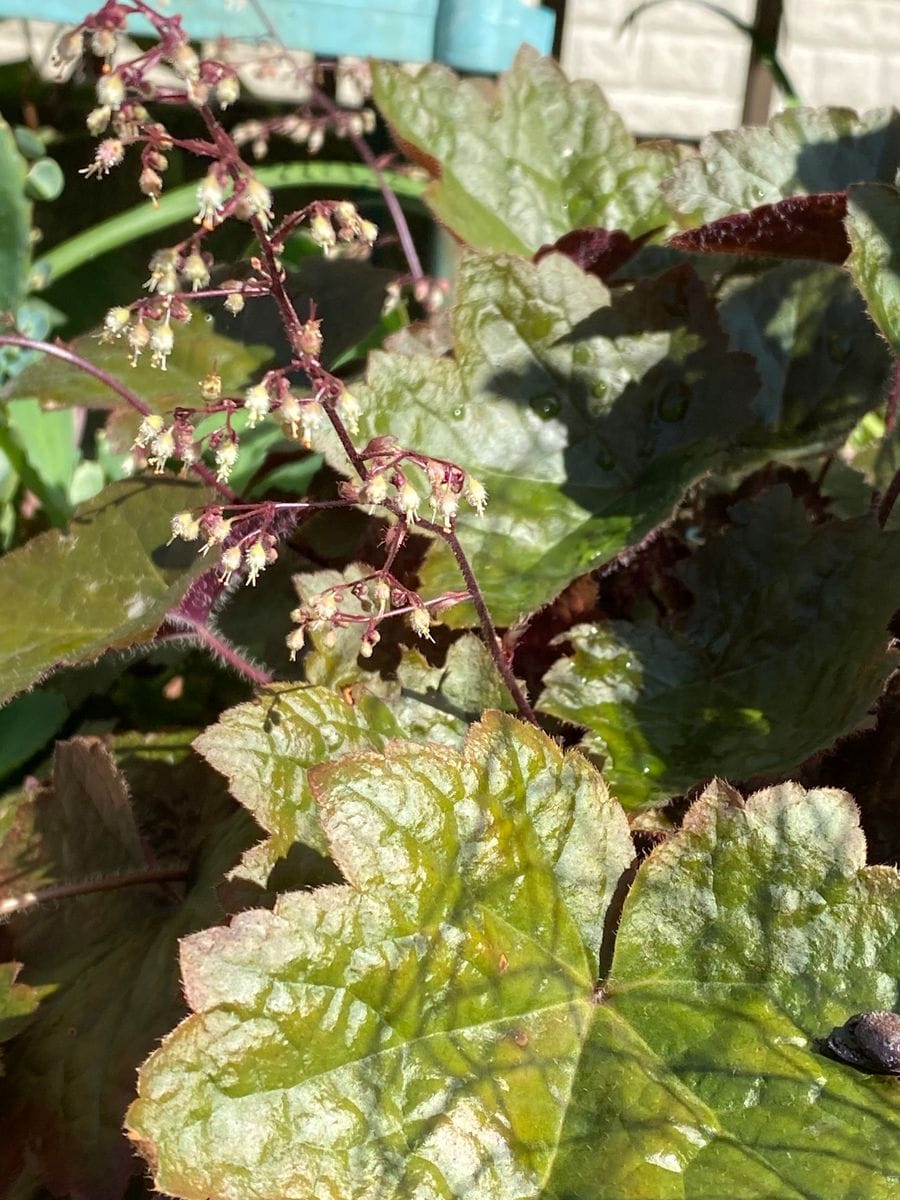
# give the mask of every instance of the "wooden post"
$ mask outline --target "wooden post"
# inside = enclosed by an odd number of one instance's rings
[[[751,50],[746,83],[742,116],[742,124],[765,124],[768,119],[773,86],[771,71],[755,46]],[[757,0],[753,26],[757,42],[768,48],[773,56],[777,53],[778,40],[783,11],[783,0]]]

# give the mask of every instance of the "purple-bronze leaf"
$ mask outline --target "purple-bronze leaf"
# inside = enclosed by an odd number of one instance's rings
[[[668,241],[672,248],[701,253],[762,255],[788,259],[807,259],[840,264],[849,256],[850,246],[844,224],[847,208],[846,192],[829,192],[810,195],[792,196],[775,203],[762,205],[747,213],[736,213],[675,235]]]
[[[649,231],[636,238],[632,238],[621,229],[609,230],[597,226],[568,231],[553,243],[543,245],[534,256],[533,261],[538,262],[551,253],[562,253],[587,273],[596,276],[605,282],[632,256],[654,231]]]

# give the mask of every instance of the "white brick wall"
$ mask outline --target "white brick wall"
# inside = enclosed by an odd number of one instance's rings
[[[747,39],[721,17],[681,0],[652,9],[621,37],[616,32],[637,0],[568,0],[562,55],[563,65],[571,75],[595,79],[635,134],[698,137],[712,129],[735,127],[740,121],[749,49]],[[900,102],[900,0],[785,0],[785,19],[778,53],[803,102],[814,105],[839,104],[861,109]],[[747,23],[753,20],[755,0],[718,0],[719,4]],[[773,108],[779,107],[778,92],[773,93]]]

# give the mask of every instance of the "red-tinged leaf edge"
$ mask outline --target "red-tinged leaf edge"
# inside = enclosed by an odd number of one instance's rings
[[[713,254],[763,255],[786,259],[809,259],[841,265],[850,254],[850,244],[844,224],[847,208],[847,192],[830,192],[791,197],[755,208],[748,213],[736,213],[698,227],[680,232],[669,239],[669,246],[684,251]]]
[[[553,243],[543,245],[535,254],[532,261],[537,263],[551,253],[562,253],[587,273],[595,276],[607,284],[610,278],[657,230],[648,231],[634,239],[620,229],[608,230],[601,227],[587,227],[567,232]]]

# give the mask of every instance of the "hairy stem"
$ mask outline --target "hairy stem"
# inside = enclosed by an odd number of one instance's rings
[[[185,866],[151,868],[130,873],[74,883],[50,886],[39,890],[26,892],[16,896],[10,896],[0,900],[0,918],[19,913],[42,903],[70,898],[93,893],[117,890],[128,887],[182,881],[188,879],[188,870]]]
[[[538,725],[537,717],[514,675],[511,663],[504,651],[481,590],[455,531],[447,531],[429,522],[420,522],[443,538],[453,554],[463,578],[478,616],[487,647],[522,718],[530,723]]]
[[[900,493],[900,470],[898,470],[892,478],[878,505],[877,518],[880,526],[884,528]]]
[[[258,686],[264,686],[272,681],[272,675],[247,659],[225,640],[218,635],[207,625],[179,611],[171,615],[172,623],[191,634],[218,658],[250,682]]]
[[[109,373],[91,363],[67,347],[57,344],[12,334],[0,334],[0,345],[12,346],[24,349],[37,351],[55,357],[92,376],[116,393],[131,407],[143,416],[149,415],[151,410],[137,395]]]

